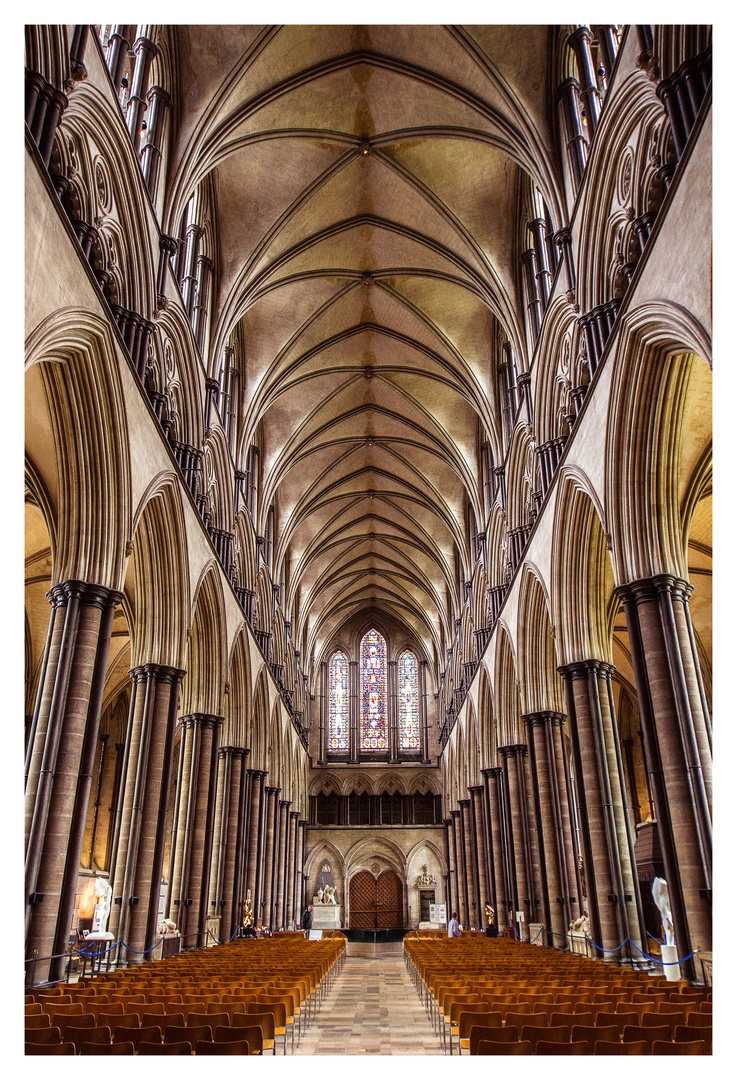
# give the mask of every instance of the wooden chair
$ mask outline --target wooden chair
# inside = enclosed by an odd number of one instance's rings
[[[25,1043],[25,1056],[38,1056],[42,1055],[49,1056],[71,1056],[75,1055],[75,1047],[73,1043],[67,1042],[55,1044],[45,1044]]]
[[[185,1056],[193,1055],[192,1043],[185,1041],[179,1042],[161,1043],[141,1042],[138,1047],[138,1055],[144,1055]]]
[[[283,1039],[284,1052],[286,1055],[287,1029],[287,1021],[286,1008],[283,1002],[269,1002],[265,1000],[260,1000],[246,1005],[246,1015],[253,1013],[261,1014],[267,1012],[272,1014],[274,1021],[275,1038]]]
[[[54,1018],[58,1016],[81,1016],[84,1011],[82,1003],[70,1003],[44,1002],[44,1012]]]
[[[532,1044],[528,1042],[496,1043],[486,1040],[481,1040],[477,1054],[482,1055],[515,1056],[520,1055],[532,1055],[533,1051]]]
[[[597,1041],[619,1041],[619,1029],[615,1026],[604,1027],[596,1025],[592,1026],[582,1026],[574,1025],[571,1030],[571,1042],[585,1041],[589,1047],[589,1054],[595,1053],[595,1046]]]
[[[588,1043],[584,1041],[572,1042],[552,1042],[541,1040],[536,1044],[535,1054],[538,1056],[570,1056],[587,1055],[591,1053]]]
[[[712,1013],[692,1012],[688,1014],[685,1026],[696,1029],[707,1028],[712,1028]]]
[[[84,1013],[95,1017],[98,1022],[101,1015],[108,1016],[118,1015],[123,1016],[125,1012],[125,1006],[120,1002],[100,1002],[96,1001],[85,1005]]]
[[[51,1026],[51,1015],[43,1013],[39,1013],[37,1014],[26,1014],[25,1019],[25,1024],[26,1030],[35,1029],[43,1029]]]
[[[677,1026],[675,1034],[674,1042],[682,1042],[703,1041],[706,1046],[706,1054],[712,1054],[712,1028],[707,1028],[697,1029],[692,1027],[684,1026]]]
[[[214,1028],[213,1043],[228,1043],[247,1042],[251,1048],[248,1053],[263,1053],[263,1037],[260,1025],[253,1025],[235,1028],[224,1026]]]
[[[275,1056],[275,1042],[276,1028],[273,1014],[269,1012],[263,1013],[235,1014],[231,1019],[230,1030],[239,1030],[244,1027],[255,1025],[260,1027],[262,1035],[262,1052],[270,1051]]]
[[[212,1041],[212,1028],[208,1025],[189,1026],[185,1027],[167,1025],[164,1029],[164,1034],[163,1039],[164,1043],[188,1041],[193,1045],[199,1041]]]
[[[71,1027],[76,1029],[93,1028],[97,1025],[94,1017],[88,1014],[84,1014],[77,1016],[54,1016],[54,1025],[60,1028],[62,1032],[63,1040],[66,1041],[66,1037],[65,1032]]]
[[[218,1043],[203,1041],[196,1043],[195,1048],[195,1056],[200,1055],[210,1055],[245,1056],[257,1053],[251,1046],[251,1044],[246,1040],[231,1042],[222,1042]]]
[[[144,1028],[132,1029],[116,1029],[113,1033],[113,1043],[130,1041],[134,1046],[137,1052],[141,1042],[162,1042],[162,1030],[160,1026],[148,1026]]]
[[[652,1055],[683,1056],[706,1056],[708,1053],[705,1041],[684,1042],[654,1041]]]
[[[602,1040],[596,1042],[594,1050],[594,1055],[624,1056],[647,1055],[649,1051],[648,1043],[644,1041],[624,1043],[616,1041],[610,1041]]]
[[[540,1027],[548,1027],[548,1022],[547,1016],[543,1013],[524,1013],[518,1012],[516,1013],[508,1012],[505,1018],[505,1025],[511,1025],[520,1028],[525,1025]]]
[[[25,1016],[28,1017],[34,1015],[44,1015],[42,1004],[39,1002],[27,1002],[24,1007],[25,1011]]]
[[[597,1025],[616,1026],[620,1036],[626,1026],[636,1026],[638,1023],[638,1014],[634,1012],[620,1013],[597,1013],[595,1022]]]
[[[83,1055],[101,1055],[105,1056],[134,1055],[135,1051],[134,1043],[131,1041],[125,1041],[112,1044],[105,1044],[85,1042],[79,1045],[78,1050],[78,1054]]]
[[[73,1027],[69,1025],[64,1032],[64,1041],[68,1041],[73,1043],[79,1052],[79,1047],[83,1044],[96,1044],[101,1045],[110,1044],[112,1040],[110,1028],[104,1027]]]
[[[522,1025],[519,1036],[521,1041],[530,1041],[535,1049],[539,1041],[560,1042],[570,1042],[570,1033],[568,1028],[563,1026],[553,1028],[545,1026]]]
[[[652,1046],[655,1040],[669,1040],[669,1030],[667,1026],[655,1027],[648,1027],[627,1025],[622,1034],[622,1042],[645,1041],[648,1045],[648,1053],[652,1053]]]
[[[470,1054],[478,1053],[477,1047],[481,1041],[500,1042],[506,1043],[519,1041],[518,1031],[514,1026],[497,1027],[478,1027],[474,1024],[471,1029],[470,1038]]]
[[[26,1043],[32,1043],[36,1045],[50,1045],[57,1044],[62,1042],[62,1037],[61,1028],[55,1027],[33,1028],[26,1027],[25,1034],[25,1039]]]

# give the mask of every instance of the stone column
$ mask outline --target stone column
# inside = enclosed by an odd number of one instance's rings
[[[485,908],[491,894],[488,886],[487,845],[485,833],[484,808],[484,786],[475,784],[468,789],[472,797],[471,813],[472,825],[475,841],[475,847],[476,857],[475,862],[478,905],[478,927],[485,926],[484,917]]]
[[[398,683],[398,661],[389,661],[387,665],[388,713],[388,736],[389,760],[393,762],[398,761],[399,755],[398,722],[398,703],[397,699]]]
[[[329,735],[328,677],[328,666],[326,662],[321,662],[320,667],[319,697],[320,707],[319,752],[318,765],[327,765],[327,754]],[[350,745],[350,696],[349,698],[349,747]]]
[[[539,712],[522,717],[528,728],[528,744],[530,756],[541,862],[544,884],[543,900],[546,924],[553,935],[552,944],[559,948],[565,948],[569,923],[580,913],[571,907],[571,899],[575,891],[575,881],[567,879],[569,872],[575,865],[573,857],[572,837],[564,822],[565,780],[558,772],[558,756],[556,752],[555,729],[564,723],[565,717],[557,712]]]
[[[594,659],[567,665],[559,669],[565,680],[581,822],[583,857],[593,941],[604,949],[616,949],[628,936],[641,948],[640,932],[634,895],[636,883],[630,854],[607,685],[612,666]],[[628,958],[626,950],[621,953],[603,954],[605,961],[616,962]]]
[[[542,299],[538,292],[538,267],[534,249],[530,248],[522,253],[521,258],[526,285],[527,303],[528,311],[532,333],[533,344],[537,342],[539,335],[542,321],[543,305]]]
[[[466,921],[463,925],[467,927],[478,926],[478,901],[471,824],[470,799],[461,799],[459,803],[461,810],[461,822],[463,842],[464,868],[464,896],[466,907]]]
[[[499,752],[503,757],[509,809],[509,826],[508,833],[511,839],[511,848],[514,858],[514,869],[518,909],[525,912],[525,920],[519,931],[522,940],[530,941],[529,928],[530,914],[533,909],[533,891],[534,883],[529,841],[529,825],[527,815],[527,797],[523,760],[528,750],[524,744],[511,744],[504,747],[499,747]]]
[[[177,704],[183,671],[156,664],[144,664],[130,671],[133,684],[124,774],[122,778],[119,827],[115,863],[110,865],[113,896],[109,925],[110,931],[132,949],[142,953],[154,944],[163,867],[166,814],[174,746]],[[122,951],[121,958],[140,964],[145,957]]]
[[[601,100],[597,86],[591,50],[592,35],[587,26],[579,26],[570,36],[568,40],[576,58],[581,89],[580,93],[585,105],[586,118],[591,141],[595,133],[601,109]]]
[[[696,947],[708,951],[711,947],[711,768],[710,728],[704,705],[698,660],[693,643],[688,606],[691,585],[670,575],[665,574],[619,587],[616,591],[622,601],[626,615],[646,759],[670,897],[678,956],[686,956]],[[695,970],[692,959],[683,966],[688,978]]]
[[[571,77],[564,80],[558,87],[557,95],[562,106],[569,158],[573,181],[575,191],[579,187],[584,173],[588,154],[588,141],[584,135],[578,102],[579,92],[579,82]]]
[[[291,810],[290,815],[289,845],[287,855],[287,870],[286,903],[284,922],[287,929],[291,928],[295,920],[295,885],[297,870],[297,837],[299,813]]]
[[[228,938],[232,937],[236,929],[242,922],[243,910],[246,899],[246,880],[248,865],[249,817],[252,776],[246,764],[251,749],[239,748],[241,753],[240,777],[237,791],[232,784],[231,806],[237,808],[235,824],[231,819],[227,842],[225,861],[223,922],[228,929]],[[229,868],[232,863],[232,875]]]
[[[204,234],[204,228],[194,223],[187,225],[186,234],[186,247],[184,265],[184,272],[181,282],[182,297],[188,316],[191,320],[195,304],[197,280],[196,272],[199,249],[201,239]]]
[[[489,849],[491,853],[490,866],[492,881],[492,904],[496,912],[498,926],[507,926],[508,904],[512,895],[508,880],[505,850],[505,842],[501,804],[501,794],[503,787],[503,770],[497,767],[482,770],[485,782],[487,804]]]
[[[528,225],[528,229],[532,235],[536,262],[536,271],[537,291],[544,311],[547,304],[551,289],[551,269],[549,264],[546,237],[547,226],[544,218],[535,218]]]
[[[179,800],[176,845],[172,878],[172,902],[178,913],[177,923],[183,938],[196,939],[198,947],[204,945],[215,805],[218,733],[223,718],[199,713],[182,718],[183,766],[181,777],[182,786]]]
[[[596,25],[592,27],[597,39],[600,59],[603,67],[608,90],[619,47],[615,25]]]
[[[466,882],[464,860],[464,850],[462,834],[461,813],[460,809],[451,810],[453,846],[453,859],[455,870],[455,907],[458,913],[460,922],[465,926],[466,898]]]
[[[137,27],[124,24],[115,24],[107,44],[106,60],[117,98],[120,94],[122,75],[133,35]]]
[[[71,580],[53,587],[48,595],[53,606],[46,663],[28,755],[28,780],[26,788],[26,914],[27,956],[46,956],[66,950],[73,908],[96,747],[107,657],[115,607],[123,596],[105,587]],[[36,970],[37,981],[60,976],[56,967],[41,966]]]
[[[305,878],[304,871],[308,822],[304,819],[299,820],[300,836],[297,843],[298,851],[298,871],[296,887],[295,912],[296,919],[301,919],[301,914],[308,902],[305,893]]]
[[[204,354],[204,338],[207,319],[207,304],[211,277],[213,269],[213,262],[209,257],[199,254],[197,261],[197,278],[196,297],[193,315],[193,330],[200,354]]]
[[[248,842],[246,884],[246,892],[250,889],[255,922],[260,926],[260,907],[261,895],[259,887],[260,881],[259,869],[262,859],[262,851],[260,842],[262,832],[261,825],[263,814],[263,787],[266,771],[249,768],[251,779],[251,789],[248,822]]]
[[[155,85],[148,91],[147,98],[149,105],[149,112],[145,143],[141,151],[141,165],[144,181],[152,200],[156,197],[156,188],[161,162],[161,148],[166,111],[170,104],[170,96],[161,86]]]
[[[289,812],[291,801],[283,800],[279,802],[280,816],[279,845],[277,859],[277,880],[275,914],[275,928],[284,928],[284,922],[285,900],[290,817]]]
[[[453,857],[452,826],[452,820],[448,818],[443,820],[443,833],[445,848],[446,864],[448,868],[448,873],[445,877],[446,889],[445,900],[447,907],[447,914],[449,919],[451,910],[454,906],[453,895],[454,862]]]
[[[277,796],[281,789],[274,787],[265,787],[265,793],[267,797],[265,826],[264,865],[264,880],[262,898],[262,925],[272,926],[273,873],[274,863],[275,832],[278,825],[277,816]]]
[[[357,661],[349,661],[349,749],[351,762],[358,762],[360,742],[360,706],[359,667]]]
[[[427,675],[428,661],[424,660],[419,660],[419,681],[420,717],[422,764],[430,764],[429,749],[428,719],[427,717]]]
[[[142,37],[137,39],[133,47],[136,57],[129,100],[127,105],[126,124],[136,149],[138,149],[138,138],[140,134],[143,115],[147,108],[146,98],[151,62],[157,54],[156,45],[149,39]]]
[[[242,747],[225,746],[218,749],[217,799],[216,803],[210,875],[210,891],[208,911],[211,916],[219,916],[220,920],[218,937],[221,942],[227,942],[233,933],[234,899],[240,851],[237,843],[243,809],[242,805],[247,774],[243,769],[244,756],[247,752]]]

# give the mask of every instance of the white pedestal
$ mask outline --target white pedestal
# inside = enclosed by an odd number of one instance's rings
[[[317,904],[313,906],[313,912],[312,927],[315,929],[340,929],[340,905],[322,904]]]
[[[663,971],[665,976],[668,981],[679,981],[681,978],[680,965],[674,962],[678,960],[678,953],[677,946],[673,945],[661,945],[661,956],[663,963]]]
[[[543,930],[545,925],[538,923],[530,923],[530,943],[534,944],[538,946],[542,946],[545,944]]]
[[[585,934],[575,931],[569,931],[568,936],[570,952],[574,955],[590,956],[591,951]]]

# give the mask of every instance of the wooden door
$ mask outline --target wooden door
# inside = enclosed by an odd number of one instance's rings
[[[403,892],[402,881],[396,873],[388,870],[381,873],[376,883],[377,897],[377,927],[383,929],[400,929],[404,926],[403,907]]]
[[[376,881],[371,873],[363,871],[355,875],[350,881],[350,907],[349,916],[351,928],[374,929],[376,924]]]

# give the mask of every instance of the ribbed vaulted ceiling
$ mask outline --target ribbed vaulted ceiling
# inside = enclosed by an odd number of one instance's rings
[[[263,534],[268,507],[275,509],[275,579],[286,578],[285,610],[292,616],[294,637],[314,658],[350,616],[374,608],[407,628],[432,656],[442,657],[461,605],[460,581],[469,576],[471,522],[483,528],[479,447],[487,439],[500,446],[491,344],[500,331],[523,351],[523,318],[518,289],[520,176],[530,174],[558,218],[555,180],[550,174],[550,29],[543,27],[201,27],[179,27],[178,139],[169,173],[176,178],[168,219],[177,222],[194,187],[209,175],[217,209],[216,293],[213,316],[216,355],[239,323],[247,359],[247,441],[260,440],[265,475],[256,530]]]

